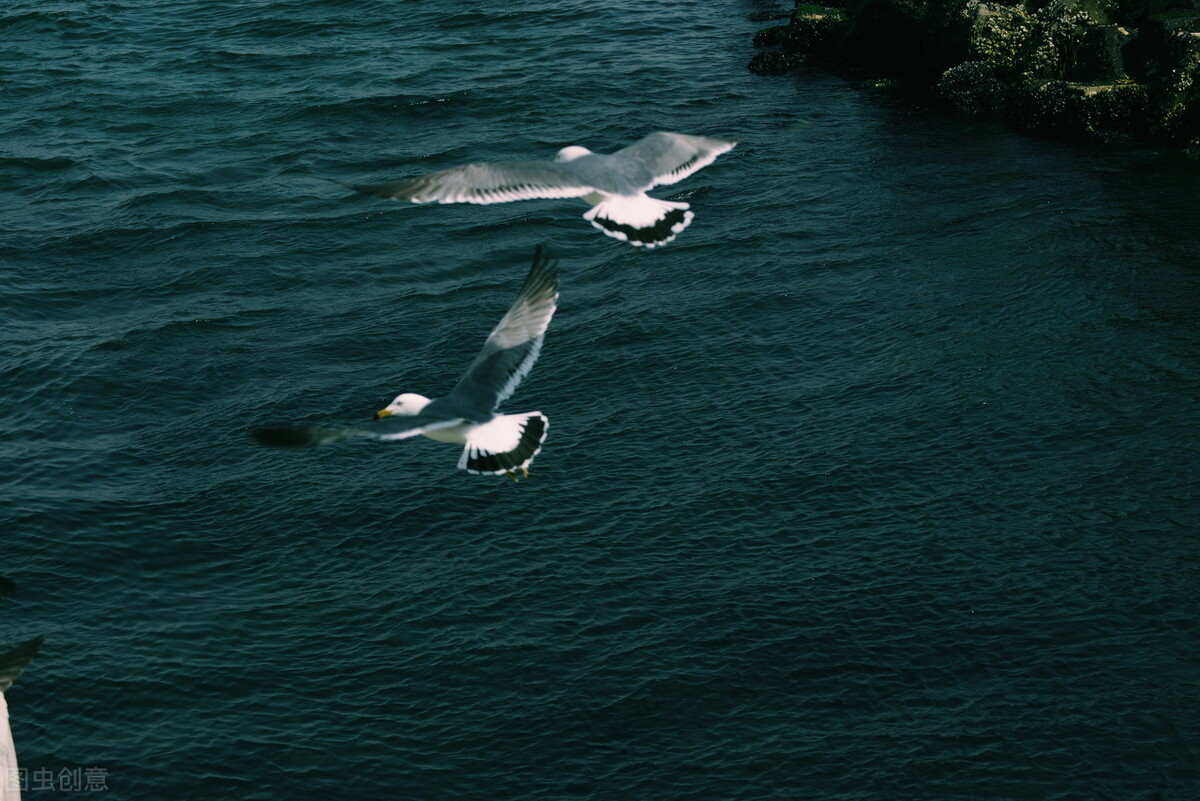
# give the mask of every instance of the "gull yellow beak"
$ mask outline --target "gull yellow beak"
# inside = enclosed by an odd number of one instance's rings
[[[393,415],[393,412],[385,408],[380,410],[375,413],[374,418],[376,420],[382,419],[382,418]]]

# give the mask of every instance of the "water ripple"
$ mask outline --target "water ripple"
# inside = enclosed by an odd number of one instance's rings
[[[9,190],[3,248],[0,457],[10,641],[45,633],[44,651],[7,695],[24,768],[101,765],[120,798],[329,797],[684,799],[1186,798],[1197,781],[1196,623],[1197,299],[1194,170],[1080,153],[935,116],[808,69],[771,82],[744,71],[752,29],[745,4],[515,3],[483,9],[377,0],[52,4],[19,1],[0,12],[12,102],[0,108],[0,167]],[[530,480],[517,484],[459,475],[456,448],[432,441],[356,442],[301,453],[255,448],[246,430],[267,420],[354,424],[402,389],[438,394],[452,386],[516,291],[537,242],[562,258],[562,300],[539,362],[506,410],[543,410],[553,423]],[[572,199],[487,206],[408,206],[352,196],[341,183],[386,180],[474,160],[546,157],[567,143],[611,151],[656,128],[737,137],[741,144],[699,175],[656,193],[692,204],[695,223],[668,247],[644,253],[597,235]]]

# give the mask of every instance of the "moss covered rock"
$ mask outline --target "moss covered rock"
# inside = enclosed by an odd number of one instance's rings
[[[994,69],[984,61],[975,60],[965,62],[949,69],[942,75],[936,87],[941,96],[957,111],[972,117],[994,117],[999,115],[1009,106],[1009,90],[1007,85],[999,79]]]
[[[844,0],[843,7],[797,4],[788,25],[756,38],[756,44],[768,50],[756,56],[752,70],[779,72],[802,59],[862,77],[885,78],[909,89],[923,90],[964,114],[1000,117],[1030,132],[1103,143],[1155,143],[1194,147],[1200,142],[1200,0],[1028,0],[1006,3],[983,0]]]

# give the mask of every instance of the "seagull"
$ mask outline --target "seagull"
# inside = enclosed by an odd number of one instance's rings
[[[278,447],[308,447],[360,436],[389,442],[421,435],[439,441],[465,445],[457,466],[473,474],[505,475],[517,482],[517,472],[527,478],[529,464],[540,451],[548,428],[548,418],[539,411],[503,415],[496,411],[530,371],[539,354],[547,327],[557,307],[558,291],[557,261],[550,262],[539,245],[523,287],[507,313],[489,334],[482,349],[449,394],[432,400],[416,393],[401,393],[387,406],[376,413],[374,421],[355,427],[270,426],[253,429],[250,436],[260,444]]]
[[[554,161],[530,161],[474,163],[395,182],[352,186],[357,192],[376,197],[422,203],[463,203],[486,204],[528,199],[580,197],[593,207],[582,216],[604,234],[638,247],[653,248],[670,242],[694,219],[688,203],[654,199],[645,193],[654,186],[674,184],[704,167],[735,146],[736,141],[658,131],[612,154],[597,154],[578,144],[559,149]]]
[[[39,636],[0,654],[0,801],[19,801],[20,795],[19,771],[15,747],[10,728],[8,708],[5,693],[40,648],[43,638]]]
[[[44,638],[40,636],[0,653],[0,801],[20,801],[20,787],[18,763],[10,726],[8,708],[5,693],[22,672],[31,659],[36,655]],[[0,598],[9,595],[15,588],[12,582],[7,579],[0,578]]]

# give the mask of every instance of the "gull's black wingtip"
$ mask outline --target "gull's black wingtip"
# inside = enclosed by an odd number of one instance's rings
[[[285,426],[260,426],[250,430],[249,435],[252,441],[264,446],[282,448],[294,448],[307,447],[316,443],[309,429]]]
[[[0,654],[0,691],[7,690],[20,675],[28,664],[38,652],[44,640],[44,636],[39,636]]]
[[[14,582],[9,579],[4,577],[0,577],[0,598],[6,597],[16,591],[16,586]]]
[[[535,252],[532,264],[530,270],[531,275],[539,273],[544,274],[553,278],[557,278],[558,260],[550,257],[548,248],[545,244],[541,243],[535,246]]]
[[[310,426],[260,426],[249,430],[250,439],[261,445],[279,448],[303,448],[317,446],[350,438],[361,433],[353,429],[335,429]]]
[[[356,194],[383,199],[398,200],[410,200],[412,194],[419,188],[418,179],[404,179],[397,181],[375,184],[347,184],[348,188],[352,189]]]

